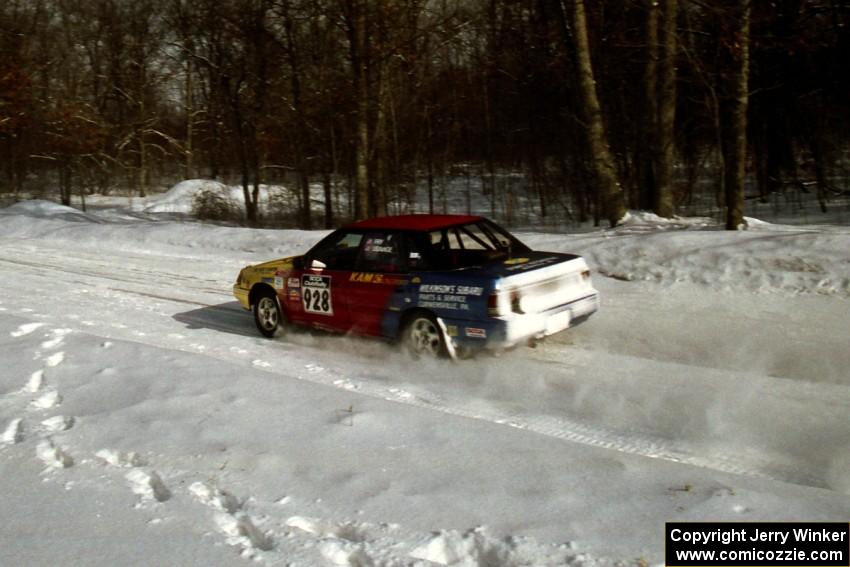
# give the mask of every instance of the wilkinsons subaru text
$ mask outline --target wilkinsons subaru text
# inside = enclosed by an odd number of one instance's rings
[[[481,349],[501,349],[541,339],[580,323],[598,309],[599,301],[586,261],[577,255],[533,251],[498,225],[483,217],[460,215],[404,215],[354,222],[328,235],[304,255],[275,260],[242,269],[232,291],[242,306],[253,312],[257,328],[264,335],[272,338],[285,323],[400,341],[413,355],[455,356]]]

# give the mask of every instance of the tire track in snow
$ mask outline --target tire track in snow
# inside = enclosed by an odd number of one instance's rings
[[[230,295],[218,289],[210,289],[219,282],[189,275],[178,274],[174,272],[155,269],[141,269],[137,267],[120,263],[116,264],[100,257],[93,262],[83,257],[75,257],[75,266],[69,266],[61,263],[65,258],[60,256],[56,257],[41,249],[28,255],[39,254],[39,261],[25,260],[0,255],[0,262],[29,268],[36,273],[53,277],[52,272],[56,272],[119,282],[126,284],[136,284],[148,282],[156,282],[161,286],[167,288],[190,289],[208,294],[226,296]],[[123,265],[120,269],[116,270],[115,265]]]
[[[541,415],[523,415],[447,402],[436,393],[430,392],[413,394],[395,385],[388,387],[387,382],[360,374],[353,378],[351,372],[325,368],[310,362],[315,357],[305,357],[301,362],[306,372],[293,375],[293,352],[287,349],[287,359],[285,365],[267,361],[278,357],[251,360],[251,366],[267,372],[316,383],[375,398],[522,430],[570,442],[627,454],[717,470],[721,472],[821,488],[828,488],[821,479],[792,470],[780,463],[750,455],[745,459],[739,454],[717,451],[708,456],[703,454],[703,449],[681,442],[645,434],[625,433],[567,418]],[[221,356],[217,353],[209,353],[214,357],[233,361],[233,357]],[[280,344],[272,343],[269,348],[280,348]],[[304,347],[312,351],[315,347]],[[359,365],[357,360],[351,366]]]

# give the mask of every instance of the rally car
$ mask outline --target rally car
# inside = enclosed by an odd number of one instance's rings
[[[599,297],[585,260],[577,255],[534,251],[493,222],[480,216],[419,214],[378,218],[352,223],[329,234],[304,255],[275,260],[241,269],[232,291],[243,308],[252,311],[258,331],[266,337],[273,337],[285,324],[397,340],[415,356],[455,356],[481,349],[502,349],[543,338],[578,324],[599,309]]]

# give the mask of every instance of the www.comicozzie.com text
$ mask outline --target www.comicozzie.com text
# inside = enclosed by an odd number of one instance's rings
[[[818,530],[807,528],[798,528],[786,530],[764,530],[757,528],[715,529],[706,531],[684,530],[677,527],[670,532],[671,541],[699,544],[704,543],[719,543],[725,545],[734,542],[775,542],[785,545],[793,535],[792,542],[846,542],[847,532],[826,529]]]

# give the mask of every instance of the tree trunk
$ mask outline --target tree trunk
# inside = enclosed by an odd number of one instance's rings
[[[826,157],[824,149],[824,144],[820,137],[816,137],[811,140],[810,145],[813,159],[817,185],[817,190],[816,194],[822,214],[827,212],[827,188],[829,183],[828,178],[826,164]]]
[[[332,175],[326,170],[323,175],[324,212],[324,228],[329,229],[333,227],[334,218],[333,215],[333,204],[332,200],[333,188]]]
[[[301,75],[301,67],[293,30],[293,24],[288,3],[284,3],[285,9],[284,21],[287,57],[290,69],[290,84],[292,95],[292,105],[295,115],[295,134],[293,142],[295,159],[295,167],[298,185],[301,197],[300,227],[307,230],[312,229],[311,208],[308,172],[307,173],[303,147],[306,143],[305,113],[302,102]]]
[[[573,0],[569,14],[571,18],[574,45],[578,68],[578,78],[580,99],[585,112],[587,122],[585,131],[593,171],[605,217],[612,227],[621,223],[627,214],[622,186],[618,181],[614,160],[609,148],[600,103],[597,95],[596,86],[590,55],[584,0]],[[560,5],[563,10],[565,0],[561,0]]]
[[[644,74],[643,112],[639,120],[640,127],[636,153],[638,182],[639,187],[638,204],[639,209],[648,210],[654,208],[655,202],[656,182],[655,167],[656,161],[654,153],[657,146],[658,92],[659,77],[658,72],[658,33],[659,5],[658,0],[646,0],[646,29],[645,33],[646,49],[646,59]]]
[[[60,200],[62,205],[69,206],[71,205],[72,184],[71,175],[71,167],[66,161],[62,161],[59,169],[60,187]]]
[[[83,184],[81,184],[79,193],[81,202],[81,209],[84,213],[85,212],[87,211],[86,200],[86,189]]]
[[[433,160],[430,151],[427,152],[427,178],[428,200],[428,208],[429,214],[434,214],[434,185]]]
[[[194,150],[193,144],[194,140],[194,97],[193,92],[194,86],[193,81],[192,56],[188,55],[186,65],[186,82],[185,80],[186,96],[185,108],[186,116],[186,132],[184,177],[191,180],[194,176],[193,152]]]
[[[148,183],[148,175],[147,150],[144,138],[144,130],[143,128],[138,131],[139,156],[138,189],[139,196],[143,198],[146,197],[146,190]]]
[[[663,56],[661,60],[658,90],[658,116],[656,178],[654,210],[657,215],[668,218],[674,216],[673,181],[673,169],[675,156],[674,129],[676,105],[676,71],[677,41],[676,28],[678,8],[676,0],[664,0]]]
[[[369,212],[369,171],[368,167],[369,147],[368,112],[368,98],[367,67],[365,59],[365,52],[367,47],[366,34],[366,8],[364,0],[354,0],[351,7],[354,12],[350,21],[350,30],[349,43],[356,101],[355,150],[355,197],[354,220],[361,220],[366,218]]]
[[[388,154],[388,143],[386,110],[387,98],[386,92],[387,88],[386,63],[379,63],[377,72],[378,80],[376,101],[377,107],[373,138],[373,142],[370,149],[373,154],[373,160],[374,166],[371,180],[371,190],[370,199],[372,212],[375,216],[382,217],[387,215],[387,203],[388,199],[387,188],[389,177],[387,160]]]
[[[332,192],[338,195],[338,193],[335,189],[334,185],[334,181],[337,177],[338,171],[338,164],[335,131],[332,123],[330,129],[330,159],[328,160],[331,167],[331,172],[327,173],[327,164],[326,167],[324,180],[325,196],[325,228],[332,228],[334,223],[334,205],[331,194]]]
[[[246,221],[249,226],[256,226],[257,222],[257,208],[256,203],[252,198],[250,174],[252,169],[249,159],[247,146],[249,142],[247,133],[245,132],[246,126],[243,122],[241,109],[238,100],[238,88],[235,97],[232,101],[233,114],[238,152],[239,161],[241,172],[241,181],[245,205]]]
[[[749,64],[750,0],[738,0],[731,12],[731,37],[726,37],[729,66],[730,95],[725,101],[725,110],[722,114],[724,121],[722,138],[725,168],[724,181],[726,208],[726,230],[737,230],[747,225],[743,215],[744,203],[744,188],[746,169],[748,88]]]

